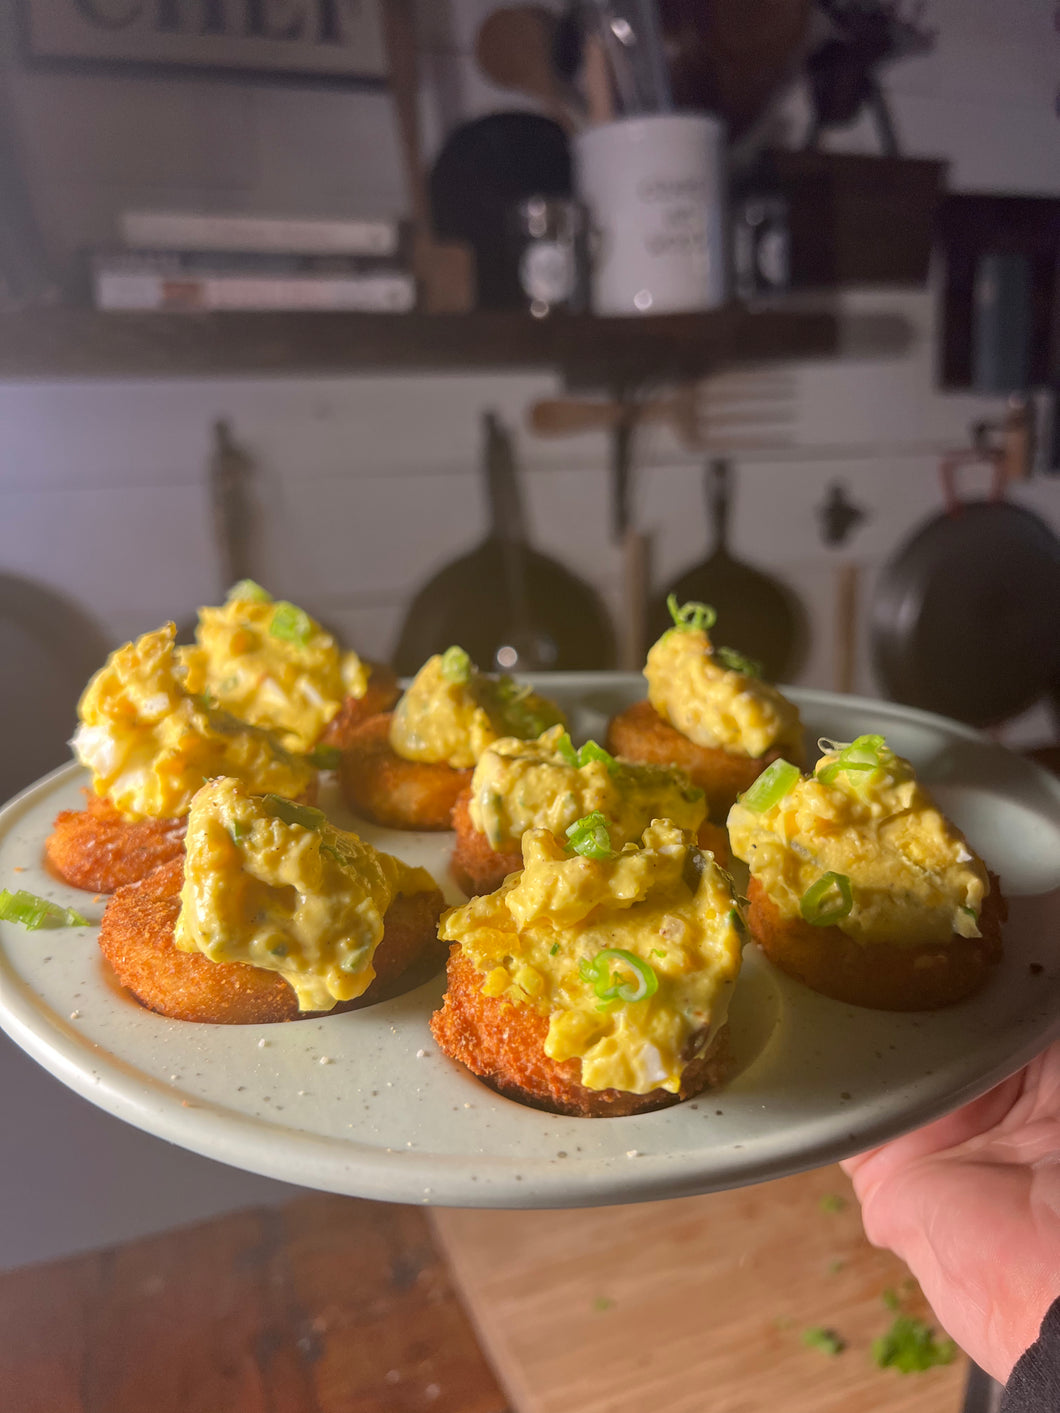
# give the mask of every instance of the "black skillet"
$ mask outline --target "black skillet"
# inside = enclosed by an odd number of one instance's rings
[[[944,459],[941,470],[946,509],[916,532],[884,568],[877,583],[872,609],[872,646],[876,673],[890,697],[980,727],[994,725],[1026,710],[1060,679],[1060,541],[1036,514],[1003,498],[1003,470],[1000,457],[994,457],[994,487],[990,499],[961,502],[954,483],[958,465],[980,457],[968,452]]]

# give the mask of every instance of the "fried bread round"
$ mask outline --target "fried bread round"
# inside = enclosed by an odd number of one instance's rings
[[[822,994],[849,1004],[884,1010],[913,1011],[937,1009],[961,1001],[980,989],[1002,956],[1001,926],[1008,914],[996,875],[990,874],[991,891],[985,896],[979,920],[982,937],[967,938],[954,934],[947,943],[906,947],[883,943],[859,943],[835,926],[817,927],[799,918],[784,918],[760,882],[752,877],[748,890],[750,931],[768,957],[784,972]]]
[[[87,793],[86,809],[62,811],[55,820],[52,831],[45,843],[45,859],[50,870],[64,881],[76,887],[97,893],[113,893],[116,889],[143,879],[156,868],[183,855],[186,820],[166,818],[127,822],[109,800]]]
[[[591,1090],[580,1083],[581,1061],[576,1058],[560,1062],[552,1061],[543,1050],[549,1027],[548,1018],[530,1005],[516,1005],[501,998],[487,997],[482,991],[483,976],[464,955],[459,944],[451,946],[447,968],[447,989],[442,1006],[429,1021],[435,1040],[445,1054],[463,1064],[498,1093],[531,1107],[578,1117],[622,1117],[670,1106],[725,1081],[730,1064],[727,1045],[727,1026],[721,1029],[703,1054],[690,1058],[683,1072],[679,1094],[661,1088],[642,1095],[613,1089]]]
[[[445,763],[407,761],[392,750],[389,739],[392,712],[375,715],[364,721],[351,732],[339,769],[340,786],[347,803],[355,812],[381,825],[399,829],[432,831],[449,830],[451,813],[459,795],[470,783],[473,770],[459,770]]]
[[[347,697],[339,711],[325,729],[320,740],[320,744],[337,748],[341,750],[346,748],[355,729],[369,717],[389,711],[401,695],[397,677],[389,666],[372,663],[366,693],[362,698]]]
[[[280,974],[243,963],[215,963],[199,952],[185,952],[175,945],[174,934],[183,882],[183,858],[177,858],[157,869],[143,881],[120,888],[107,904],[99,934],[100,949],[120,982],[147,1008],[172,1019],[215,1024],[253,1024],[287,1021],[357,1009],[401,992],[425,980],[441,967],[445,949],[437,936],[437,920],[445,904],[440,891],[396,896],[384,918],[384,935],[373,957],[376,977],[363,995],[352,1001],[338,1003],[328,1012],[300,1012],[296,994]]]
[[[720,749],[700,746],[663,719],[646,698],[613,717],[609,724],[606,744],[608,751],[631,760],[660,765],[676,765],[685,772],[693,783],[705,791],[710,816],[724,818],[739,794],[743,793],[769,764],[782,757],[790,759],[792,753],[773,748],[757,758],[736,754]]]

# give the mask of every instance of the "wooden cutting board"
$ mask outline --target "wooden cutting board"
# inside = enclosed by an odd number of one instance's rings
[[[895,1316],[881,1298],[894,1289],[906,1311],[935,1322],[902,1262],[867,1245],[848,1181],[836,1166],[771,1183],[706,1197],[601,1209],[523,1212],[439,1210],[433,1214],[435,1232],[487,1354],[517,1413],[864,1413],[958,1413],[968,1367],[961,1356],[952,1365],[909,1376],[874,1365],[870,1342],[889,1328]],[[832,1329],[847,1342],[844,1351],[832,1357],[803,1343],[802,1332],[813,1325]]]

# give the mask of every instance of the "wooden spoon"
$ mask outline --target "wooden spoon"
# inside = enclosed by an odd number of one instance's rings
[[[548,115],[569,133],[577,126],[577,117],[569,90],[555,70],[552,59],[557,17],[541,6],[525,5],[501,9],[490,14],[480,26],[476,40],[475,57],[482,72],[498,86],[526,94],[538,100]]]

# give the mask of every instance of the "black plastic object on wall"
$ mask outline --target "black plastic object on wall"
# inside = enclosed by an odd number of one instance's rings
[[[493,413],[483,416],[485,490],[490,510],[491,531],[479,546],[442,569],[418,591],[408,611],[392,661],[398,673],[414,674],[428,657],[458,643],[480,668],[513,671],[609,668],[616,664],[613,627],[595,590],[567,568],[529,545],[509,435]]]
[[[478,303],[483,307],[517,307],[527,302],[518,280],[518,248],[511,226],[514,209],[520,200],[531,195],[567,197],[571,194],[571,162],[567,137],[556,122],[528,112],[496,113],[457,127],[448,137],[432,169],[429,185],[433,227],[438,238],[469,242],[475,254]]]

